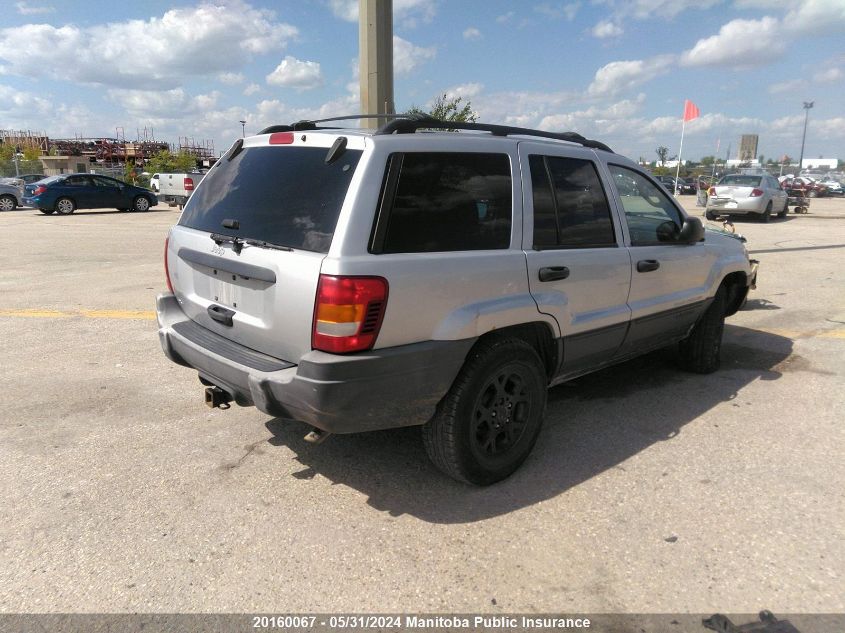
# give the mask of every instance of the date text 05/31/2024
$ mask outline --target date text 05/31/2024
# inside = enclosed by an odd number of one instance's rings
[[[543,616],[440,616],[394,615],[359,615],[351,614],[324,617],[300,615],[268,616],[252,616],[252,627],[257,629],[294,628],[311,628],[318,625],[334,629],[387,628],[474,628],[523,629],[527,628],[548,629],[589,629],[592,623],[588,618]]]

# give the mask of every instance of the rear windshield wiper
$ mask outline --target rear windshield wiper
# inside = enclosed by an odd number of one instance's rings
[[[219,245],[223,243],[232,243],[234,252],[239,255],[244,245],[283,251],[292,252],[293,248],[286,246],[278,245],[264,241],[255,239],[243,238],[213,233],[209,236],[215,243]]]

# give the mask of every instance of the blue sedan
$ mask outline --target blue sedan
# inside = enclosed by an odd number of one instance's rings
[[[146,189],[127,184],[106,176],[83,173],[76,173],[49,177],[33,184],[26,185],[25,189],[24,204],[38,208],[43,214],[51,214],[55,212],[65,215],[71,214],[78,208],[115,208],[122,211],[132,210],[137,211],[147,211],[158,202],[154,193]]]

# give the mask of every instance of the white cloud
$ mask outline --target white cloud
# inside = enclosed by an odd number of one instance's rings
[[[669,71],[674,59],[672,55],[662,55],[645,60],[616,61],[607,64],[599,69],[595,74],[593,82],[588,86],[588,93],[593,97],[610,96],[620,93],[641,85]]]
[[[393,14],[394,20],[403,21],[403,26],[414,27],[417,16],[425,22],[430,22],[436,14],[436,3],[432,0],[393,0]],[[329,6],[332,12],[337,18],[350,22],[358,22],[358,0],[329,0]]]
[[[291,87],[301,90],[306,90],[321,86],[323,79],[320,64],[316,62],[300,60],[292,56],[286,56],[273,72],[266,76],[266,83],[273,85]]]
[[[565,19],[570,22],[574,20],[581,6],[581,2],[570,2],[572,3],[551,5],[550,3],[544,3],[534,7],[534,11],[552,19]]]
[[[823,83],[835,82],[841,80],[845,75],[841,69],[837,68],[831,68],[826,70],[816,72],[813,76],[814,82]]]
[[[778,94],[795,91],[800,91],[800,89],[806,85],[806,81],[803,79],[796,79],[775,83],[769,86],[768,91],[771,94]]]
[[[34,117],[49,117],[55,112],[50,101],[42,97],[4,85],[0,85],[0,115],[3,119],[4,126],[13,124],[17,125],[24,121],[32,121]],[[40,122],[37,126],[33,123],[34,127],[40,127]]]
[[[802,0],[797,6],[788,12],[783,20],[783,28],[785,32],[803,35],[832,33],[845,29],[845,3],[841,0]]]
[[[464,99],[470,99],[479,95],[483,90],[483,85],[479,83],[468,83],[452,87],[446,90],[447,99],[453,99],[457,97],[460,97]]]
[[[51,13],[55,11],[55,8],[51,6],[31,6],[28,2],[20,1],[15,4],[18,13],[22,15],[29,15]]]
[[[225,72],[218,75],[219,81],[224,84],[229,85],[236,85],[242,83],[244,80],[244,75],[241,73]]]
[[[161,17],[84,27],[69,25],[57,27],[47,24],[28,24],[0,30],[0,59],[5,60],[5,73],[38,78],[42,77],[128,88],[170,89],[179,87],[183,76],[212,76],[224,72],[234,72],[254,55],[281,49],[299,33],[294,26],[273,21],[271,12],[253,8],[241,0],[233,0],[224,6],[204,3],[194,7],[171,9]],[[138,43],[143,43],[140,55]]]
[[[773,58],[781,56],[786,48],[785,38],[781,30],[778,20],[768,15],[758,20],[735,19],[722,26],[718,34],[698,41],[692,48],[682,54],[680,63],[685,66],[722,66],[738,69],[754,68],[771,62]]]
[[[594,0],[594,4],[603,4],[611,8],[614,17],[622,17],[631,16],[637,19],[672,19],[681,14],[688,13],[694,14],[697,12],[723,2],[723,0]]]
[[[190,96],[181,88],[164,91],[157,91],[126,89],[110,89],[107,93],[111,100],[124,108],[130,116],[143,120],[148,119],[182,119],[203,111],[209,110],[214,108],[220,95],[216,91],[203,95]]]
[[[617,37],[623,34],[624,30],[620,26],[609,20],[602,20],[592,28],[591,33],[593,36],[599,39],[603,39]]]
[[[250,96],[260,91],[261,89],[258,83],[250,83],[243,91],[244,96]]]
[[[505,24],[511,22],[515,15],[514,11],[510,11],[506,13],[496,17],[496,22],[500,24]]]
[[[394,35],[393,40],[393,60],[394,71],[398,76],[407,75],[422,64],[435,58],[436,54],[436,47],[419,47],[404,39],[398,36]]]
[[[469,27],[463,31],[463,38],[466,40],[478,40],[482,38],[482,34],[480,30],[475,27]]]

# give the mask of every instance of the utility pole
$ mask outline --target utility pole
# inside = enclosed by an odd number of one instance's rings
[[[803,107],[805,111],[805,119],[802,138],[801,148],[797,171],[796,176],[800,176],[802,168],[804,151],[805,147],[805,143],[808,121],[809,111],[814,105],[814,101],[807,102],[803,102]]]
[[[393,40],[392,17],[392,0],[359,0],[359,65],[361,114],[393,114],[395,111],[393,91]],[[377,120],[365,119],[361,122],[368,127],[377,127]]]

